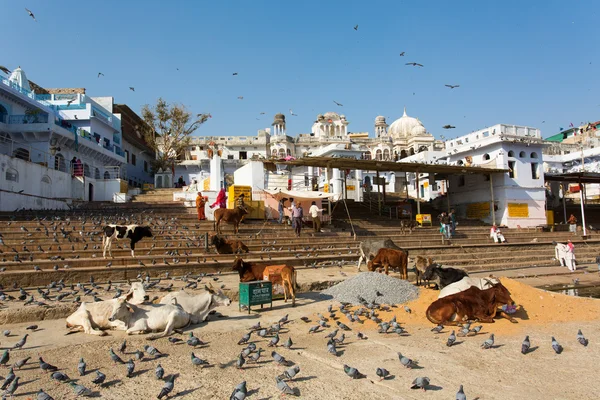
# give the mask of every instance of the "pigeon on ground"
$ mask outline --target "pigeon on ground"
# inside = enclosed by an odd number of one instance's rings
[[[449,336],[447,340],[446,346],[451,347],[456,341],[456,337],[454,329],[451,334]]]
[[[5,330],[4,332],[3,330],[3,334],[5,337],[9,337],[11,333],[11,331],[9,330]]]
[[[440,333],[444,328],[444,326],[440,324],[430,330],[435,333]]]
[[[300,318],[303,322],[307,323],[310,322],[310,319],[306,317],[302,317]]]
[[[586,339],[582,333],[582,332],[579,328],[577,335],[577,340],[581,345],[586,346],[588,345],[589,341],[590,340]]]
[[[405,367],[410,369],[416,366],[416,362],[404,356],[399,352],[398,353],[398,357],[401,364]]]
[[[158,364],[155,370],[155,374],[157,379],[161,380],[163,378],[164,374],[164,370],[161,364]]]
[[[119,350],[121,353],[125,353],[127,347],[127,343],[126,340],[124,340],[119,348]]]
[[[245,344],[250,340],[251,336],[251,332],[250,332],[246,334],[238,341],[238,345]]]
[[[182,339],[173,337],[169,337],[168,340],[170,343],[174,344],[182,341]]]
[[[332,340],[330,340],[327,344],[327,349],[329,353],[335,355],[333,356],[338,356],[338,354],[336,346],[334,341]]]
[[[158,400],[162,399],[163,397],[167,397],[172,391],[174,387],[174,382],[176,378],[176,375],[170,375],[157,397]]]
[[[25,334],[22,339],[18,341],[18,342],[14,344],[13,349],[20,349],[25,345],[27,340],[28,334]]]
[[[277,347],[277,345],[279,341],[279,336],[277,333],[271,340],[268,344],[268,347]]]
[[[86,371],[86,364],[83,357],[79,360],[78,367],[79,376],[84,376]]]
[[[275,351],[271,351],[273,352],[271,354],[273,358],[279,365],[290,366],[293,364]]]
[[[457,336],[462,337],[463,337],[467,336],[470,331],[470,330],[468,326],[464,326],[457,334]]]
[[[327,339],[332,339],[336,336],[339,331],[339,329],[335,329],[335,330],[331,332],[327,335],[324,337]]]
[[[133,359],[130,358],[128,362],[126,364],[126,377],[130,378],[134,375],[133,374],[135,368],[135,364],[133,360]]]
[[[37,400],[54,400],[54,398],[49,395],[41,389],[37,392]]]
[[[109,350],[109,354],[114,364],[118,363],[122,364],[125,362],[117,355],[115,354],[111,347]]]
[[[31,357],[28,357],[17,361],[13,366],[14,368],[21,369],[28,361]]]
[[[96,377],[91,382],[97,385],[102,385],[106,379],[106,375],[101,372],[98,369],[96,372]]]
[[[358,371],[358,369],[349,366],[345,364],[344,363],[343,369],[344,367],[344,372],[352,379],[359,379],[365,377],[365,375],[364,375]]]
[[[527,354],[529,351],[531,345],[530,342],[529,336],[526,336],[522,343],[521,349],[521,353],[523,354]]]
[[[428,377],[417,377],[412,383],[411,389],[421,389],[426,392],[426,388],[429,386],[430,380]]]
[[[294,377],[300,372],[300,368],[297,364],[285,370],[284,373],[279,376],[280,379],[294,379]]]
[[[314,333],[318,332],[318,331],[320,327],[319,325],[315,326],[314,326],[310,328],[309,329],[308,333],[311,334],[309,333]]]
[[[11,382],[16,378],[16,375],[14,373],[13,368],[10,368],[9,371],[5,377],[3,382],[1,386],[0,385],[0,390],[6,390]]]
[[[41,358],[43,357],[39,357],[39,361],[40,367],[43,371],[48,372],[53,372],[58,370],[58,368],[57,367],[46,362]]]
[[[278,377],[275,378],[276,382],[277,388],[281,391],[283,395],[294,395],[296,394],[295,390],[290,387],[286,382],[282,380]]]
[[[552,342],[551,342],[553,350],[554,350],[556,354],[561,354],[562,350],[563,352],[563,347],[558,343],[554,337],[552,337]]]
[[[195,355],[192,351],[191,356],[191,360],[193,365],[200,366],[203,368],[205,367],[203,366],[209,365],[209,362],[206,360],[201,359],[195,356]]]
[[[358,339],[362,340],[366,340],[367,338],[363,333],[359,332],[357,334]]]
[[[337,326],[341,329],[346,331],[350,331],[352,329],[350,328],[346,325],[339,321],[336,321]]]
[[[189,335],[189,339],[188,337],[187,344],[190,346],[195,347],[200,345],[204,345],[205,343],[201,341],[198,337],[194,336],[193,332],[190,332]]]
[[[27,327],[26,326],[26,330],[30,330],[34,331],[38,329],[38,325],[31,325]]]
[[[288,337],[288,339],[286,341],[283,345],[284,348],[291,349],[291,348],[293,344],[293,342],[291,338],[292,337]]]
[[[148,345],[144,345],[144,348],[145,352],[151,356],[155,357],[164,355],[159,350],[152,346]]]
[[[478,325],[480,326],[477,326],[469,331],[471,333],[473,333],[473,336],[476,335],[482,330],[483,326],[482,325]]]
[[[81,396],[88,397],[92,395],[93,391],[86,387],[82,385],[77,384],[73,382],[69,382],[69,383],[73,389],[76,395],[77,396]]]
[[[494,334],[491,334],[489,338],[481,345],[481,348],[485,349],[489,349],[493,347],[495,339]]]
[[[236,363],[236,368],[238,369],[242,369],[244,364],[245,364],[245,360],[241,353],[237,358]]]
[[[5,366],[8,362],[10,358],[10,354],[8,349],[6,349],[0,358],[0,365],[4,365]]]
[[[139,361],[143,359],[144,357],[144,352],[140,351],[141,350],[136,350],[134,353],[134,355],[136,359],[136,361]]]
[[[376,375],[380,377],[380,380],[384,380],[385,379],[390,375],[389,371],[383,368],[377,368],[376,371]]]
[[[248,359],[249,357],[249,361],[251,361],[255,363],[260,359],[262,351],[265,351],[261,348],[259,348],[256,353],[249,354]]]
[[[4,399],[8,397],[9,395],[12,399],[15,392],[19,386],[19,377],[15,377],[14,379],[9,386],[5,391],[3,396],[1,397]]]
[[[53,372],[50,376],[50,378],[59,382],[66,382],[70,381],[70,378],[65,374],[61,372],[57,371],[55,372]]]
[[[247,393],[246,381],[243,381],[235,387],[230,397],[230,400],[245,400]]]
[[[459,389],[456,395],[456,400],[466,400],[466,396],[463,389],[463,385],[460,385]]]

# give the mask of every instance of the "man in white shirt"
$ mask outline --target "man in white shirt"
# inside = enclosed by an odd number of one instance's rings
[[[323,211],[323,209],[319,209],[316,205],[316,201],[312,201],[310,209],[309,207],[309,213],[312,219],[313,223],[313,228],[315,232],[321,232],[321,221],[318,213]]]

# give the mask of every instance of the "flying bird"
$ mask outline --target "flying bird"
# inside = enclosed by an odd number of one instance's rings
[[[235,72],[231,75],[236,76],[238,75],[238,72]]]
[[[294,113],[292,109],[289,109],[291,115],[294,116],[298,116],[298,115]]]
[[[32,11],[26,8],[25,9],[31,18],[36,22],[37,22],[37,21]]]
[[[99,79],[100,76],[104,76],[104,74],[100,72],[99,72],[97,76]]]
[[[338,106],[342,107],[344,105],[340,103],[339,103],[334,100],[333,102]]]
[[[129,87],[130,90],[135,92],[135,88],[133,87]]]
[[[241,96],[236,97],[240,100],[244,100],[242,99],[245,97]]]
[[[445,86],[451,89],[452,89],[460,87],[460,85],[450,85],[446,84]]]
[[[400,53],[399,56],[401,56],[401,57],[405,55],[405,52],[404,51]]]
[[[455,127],[456,126],[449,125],[445,125],[441,128],[446,129],[454,129]]]
[[[358,30],[358,26],[360,25],[356,24],[358,25],[355,25],[353,29],[356,31]]]
[[[405,65],[409,65],[414,66],[423,67],[423,65],[419,63],[413,62],[408,62],[410,63],[406,63]]]

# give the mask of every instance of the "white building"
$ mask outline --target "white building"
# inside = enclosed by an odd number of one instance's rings
[[[471,175],[451,176],[449,184],[450,200],[452,207],[456,209],[459,215],[467,217],[481,219],[489,223],[495,220],[498,225],[505,225],[509,227],[546,225],[544,174],[542,166],[542,149],[544,145],[539,129],[521,126],[499,124],[445,142],[449,165],[484,166],[509,170],[508,173],[489,176]],[[493,199],[495,215],[492,214],[490,206]]]

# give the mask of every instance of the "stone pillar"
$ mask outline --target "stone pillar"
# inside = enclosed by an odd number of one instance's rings
[[[332,193],[337,194],[343,194],[343,183],[344,181],[342,177],[342,173],[339,168],[334,168],[333,171],[332,183],[331,184],[332,189]]]
[[[355,197],[356,201],[363,201],[362,180],[363,182],[363,171],[361,170],[356,170],[355,173],[355,189],[356,193]]]
[[[223,175],[222,162],[220,157],[216,153],[210,161],[210,191],[218,191],[221,189],[223,180]]]

